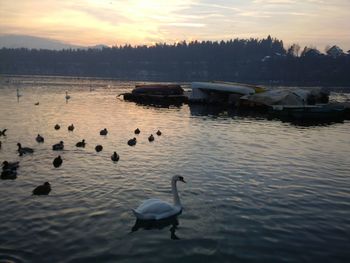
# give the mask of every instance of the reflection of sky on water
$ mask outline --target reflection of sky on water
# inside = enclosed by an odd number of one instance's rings
[[[211,262],[228,261],[235,257],[240,261],[281,261],[287,258],[292,262],[325,260],[338,262],[349,257],[347,247],[350,212],[349,121],[329,125],[304,127],[267,119],[236,115],[226,112],[194,111],[186,105],[179,108],[159,108],[137,105],[116,99],[117,95],[131,89],[136,83],[97,79],[92,81],[57,77],[44,79],[25,77],[18,83],[4,83],[0,89],[0,129],[8,128],[7,136],[1,138],[0,160],[21,161],[15,181],[0,180],[0,219],[2,223],[0,230],[0,259],[20,258],[18,261],[33,262],[49,257],[53,262],[81,260],[87,262],[124,260],[129,261],[138,260],[148,262],[155,258],[159,262],[180,260],[185,263],[206,259]],[[142,200],[153,198],[171,201],[170,178],[176,174],[184,176],[187,184],[178,187],[184,209],[178,220],[181,224],[172,222],[161,227],[136,225],[138,231],[128,234],[136,221],[130,209],[137,207]],[[65,141],[65,150],[60,153],[64,164],[58,168],[52,167],[52,161],[57,155],[50,147],[61,140]],[[31,196],[31,190],[48,180],[52,187],[51,195],[44,197]],[[35,149],[34,154],[22,157],[17,155],[17,142]],[[127,140],[134,137],[134,131],[137,127],[141,130],[135,147],[127,146]],[[147,137],[159,129],[163,132],[151,144]],[[121,159],[114,164],[109,157],[116,150]],[[46,141],[39,145],[34,139],[39,132]],[[75,144],[83,139],[88,143],[85,148],[76,148]],[[109,131],[107,136],[100,136],[99,131],[105,127]],[[103,145],[103,150],[97,154],[94,147],[98,144]],[[180,237],[180,241],[169,243],[172,235]],[[18,104],[16,93],[17,86],[22,96]],[[72,97],[65,103],[65,89]],[[66,128],[73,123],[75,128],[72,133]],[[62,126],[60,130],[53,129],[56,122]],[[90,92],[90,86],[95,84],[94,90]]]

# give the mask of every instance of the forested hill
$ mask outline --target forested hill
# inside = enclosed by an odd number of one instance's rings
[[[264,39],[237,39],[219,42],[205,41],[200,42],[194,41],[189,43],[183,42],[175,44],[158,44],[154,46],[139,46],[133,47],[129,45],[117,47],[97,49],[60,50],[12,49],[4,48],[0,49],[0,74],[25,74],[106,77],[137,80],[172,81],[220,80],[245,82],[264,83],[268,82],[284,84],[315,85],[350,85],[350,52],[343,52],[338,46],[329,47],[324,55],[316,49],[306,47],[301,49],[299,45],[295,44],[285,49],[282,41],[268,37]]]

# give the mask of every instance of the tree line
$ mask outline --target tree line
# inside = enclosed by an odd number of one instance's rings
[[[201,41],[183,42],[172,44],[157,44],[153,46],[134,46],[128,45],[97,49],[84,49],[42,50],[21,48],[17,49],[4,48],[0,49],[0,74],[62,75],[78,76],[103,77],[136,80],[171,81],[201,81],[218,80],[257,83],[268,83],[306,85],[350,85],[350,52],[343,52],[338,46],[328,47],[325,54],[322,53],[315,48],[307,47],[303,49],[296,43],[285,49],[282,41],[268,36],[267,38],[261,39],[252,38],[248,39],[234,39],[226,41]]]

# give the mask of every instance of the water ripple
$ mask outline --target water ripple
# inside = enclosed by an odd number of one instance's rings
[[[259,118],[231,116],[227,113],[209,112],[198,107],[156,108],[127,103],[116,99],[116,95],[131,89],[135,83],[110,80],[93,79],[20,77],[17,81],[0,86],[0,128],[8,128],[7,137],[1,137],[0,160],[20,161],[17,180],[0,180],[0,219],[2,223],[0,230],[0,262],[42,262],[44,258],[54,262],[179,262],[209,261],[214,262],[320,262],[349,262],[350,196],[349,132],[350,122],[331,125],[305,127]],[[138,207],[142,200],[154,197],[172,202],[170,179],[175,174],[184,176],[188,184],[179,184],[178,188],[184,208],[176,223],[148,229],[142,228],[131,232],[136,221],[130,209]],[[52,184],[52,191],[49,196],[32,196],[32,189],[46,180]],[[17,142],[35,149],[34,154],[21,157],[17,156]],[[61,140],[65,141],[65,151],[53,152],[50,147]],[[51,161],[60,154],[63,160],[62,167],[54,168]],[[163,132],[153,143],[148,143],[148,137],[159,129]],[[39,132],[46,138],[44,144],[38,144],[34,139]],[[138,138],[136,146],[131,147],[125,142],[134,136]],[[119,162],[113,163],[110,157],[115,150],[120,156]],[[75,143],[83,139],[88,143],[85,148],[76,148]],[[20,88],[23,95],[17,104],[16,88]],[[97,154],[94,149],[97,144],[103,145],[103,151]],[[106,127],[109,132],[107,136],[100,136],[99,131]],[[65,90],[69,91],[71,98],[66,104]],[[67,127],[73,123],[76,129],[69,133]],[[132,132],[138,127],[142,131],[138,136]],[[61,125],[61,130],[53,130],[56,123]],[[41,105],[33,106],[39,100]]]

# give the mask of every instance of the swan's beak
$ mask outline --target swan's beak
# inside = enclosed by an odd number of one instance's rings
[[[181,182],[185,183],[187,182],[183,179],[180,179]]]

